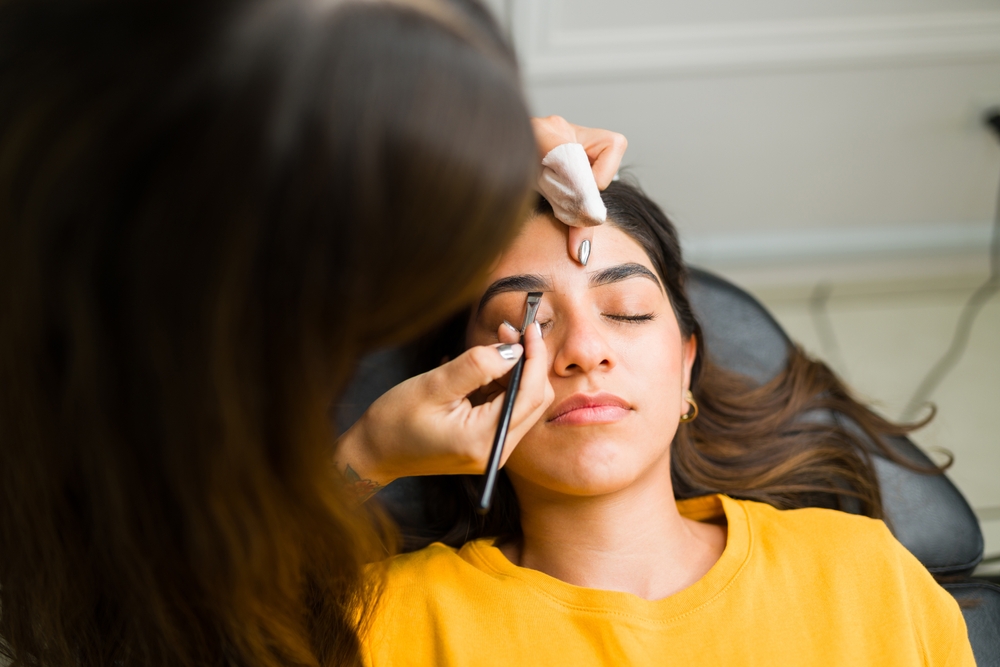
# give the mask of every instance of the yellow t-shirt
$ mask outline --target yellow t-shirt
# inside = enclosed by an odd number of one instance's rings
[[[389,560],[385,592],[362,645],[366,664],[376,667],[407,665],[506,667],[529,665],[767,665],[934,665],[962,666],[975,665],[965,625],[957,603],[879,521],[825,509],[776,510],[768,505],[718,495],[678,502],[682,514],[696,520],[726,519],[729,539],[720,560],[697,583],[663,600],[649,601],[628,593],[575,587],[535,570],[515,566],[488,540],[472,541],[458,550],[439,544]]]

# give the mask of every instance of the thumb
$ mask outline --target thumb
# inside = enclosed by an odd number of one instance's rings
[[[567,247],[570,257],[585,267],[593,253],[593,247],[594,227],[569,227],[567,239],[568,246]]]
[[[471,348],[453,360],[427,373],[427,390],[430,398],[442,402],[449,402],[463,399],[474,391],[503,376],[511,370],[523,353],[523,347],[519,344],[500,344],[488,346],[479,346]]]

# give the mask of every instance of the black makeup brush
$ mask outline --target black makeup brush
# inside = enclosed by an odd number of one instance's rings
[[[512,371],[505,397],[504,404],[495,436],[482,485],[479,504],[477,511],[482,514],[487,513],[490,508],[501,456],[506,438],[515,401],[518,391],[525,360],[525,351],[521,356]],[[530,292],[527,296],[527,309],[520,333],[520,342],[523,346],[525,341],[524,334],[527,329],[534,321],[542,296],[542,292]]]

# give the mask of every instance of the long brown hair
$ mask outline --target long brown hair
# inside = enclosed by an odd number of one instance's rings
[[[763,502],[784,509],[810,506],[840,509],[882,519],[881,496],[871,456],[881,455],[908,468],[933,473],[938,468],[924,468],[898,455],[884,439],[905,434],[920,425],[900,425],[889,422],[856,400],[835,374],[824,363],[808,358],[801,349],[791,346],[784,370],[762,385],[711,363],[706,356],[704,338],[685,290],[688,274],[676,229],[660,208],[633,185],[618,180],[601,193],[608,211],[608,223],[624,231],[642,246],[664,284],[684,338],[695,337],[699,352],[692,370],[691,389],[700,410],[696,420],[680,424],[671,445],[671,472],[675,497],[684,498],[716,492]],[[404,531],[404,548],[413,549],[435,540],[456,546],[479,537],[517,538],[520,534],[519,508],[512,484],[501,470],[493,506],[484,518],[473,511],[476,477],[436,477],[422,481],[429,516],[425,526]],[[463,345],[468,313],[457,317],[421,344],[419,353],[428,362],[458,352]],[[543,200],[536,212],[550,215],[551,209]]]
[[[385,554],[369,523],[337,494],[328,408],[363,350],[413,335],[453,310],[515,232],[529,202],[536,149],[512,53],[482,9],[457,2],[318,3],[305,0],[222,1],[8,0],[0,5],[0,653],[20,665],[332,665],[358,662],[357,624],[365,619],[364,563]]]

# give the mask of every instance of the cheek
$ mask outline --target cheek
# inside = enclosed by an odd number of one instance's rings
[[[662,323],[658,323],[643,335],[621,341],[617,347],[621,370],[629,376],[636,399],[640,403],[649,401],[655,404],[674,405],[673,398],[682,392],[685,380],[685,371],[683,359],[683,340],[676,322],[672,321]]]
[[[680,418],[683,395],[682,374],[683,368],[679,355],[672,352],[659,351],[655,353],[643,351],[635,360],[630,375],[635,378],[633,400],[637,418],[636,428],[642,432],[635,435],[645,440],[656,440],[659,446],[669,445],[676,430]]]
[[[682,369],[680,343],[679,336],[674,336],[667,326],[666,331],[622,341],[616,346],[620,364],[630,370],[633,374],[651,379],[663,379],[669,377],[679,379]]]

